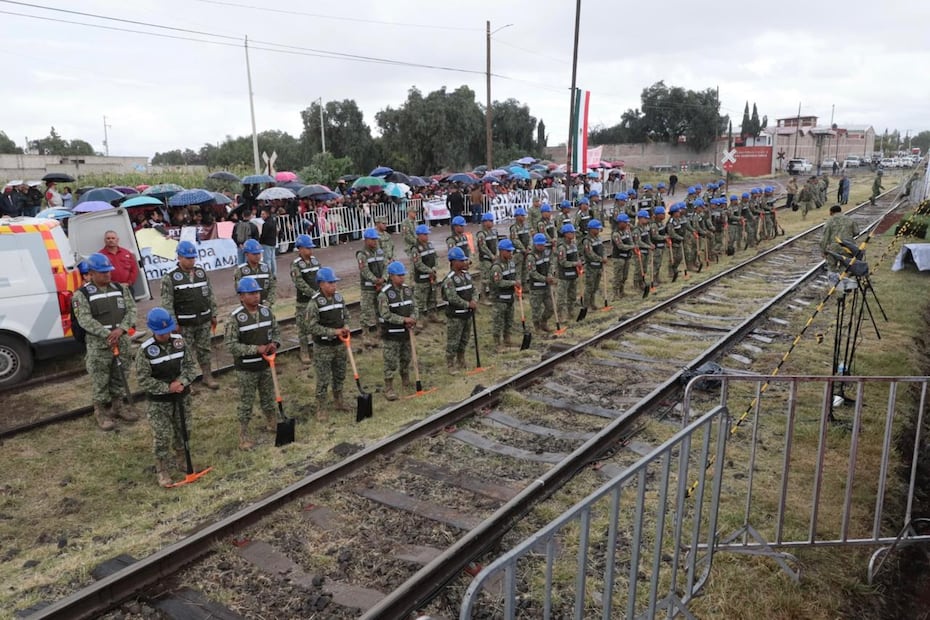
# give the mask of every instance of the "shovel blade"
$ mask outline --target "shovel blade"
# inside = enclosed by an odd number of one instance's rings
[[[520,350],[526,350],[530,348],[532,338],[532,334],[529,332],[524,332]]]
[[[357,398],[356,423],[360,422],[368,418],[371,418],[373,414],[373,399],[372,394],[368,393],[364,394],[359,394]]]
[[[587,315],[588,308],[586,306],[581,308],[576,318],[576,322],[579,322],[583,320]]]
[[[296,422],[294,418],[287,418],[278,422],[276,426],[275,443],[275,447],[280,447],[295,442],[295,424]]]

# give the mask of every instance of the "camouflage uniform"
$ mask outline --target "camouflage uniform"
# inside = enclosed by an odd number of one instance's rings
[[[553,315],[552,297],[549,288],[552,277],[550,273],[552,252],[548,247],[541,250],[535,247],[526,255],[526,273],[530,296],[530,304],[533,323],[537,330],[544,331],[549,331],[547,322]]]
[[[516,266],[516,280],[522,284],[526,282],[525,267],[525,261],[524,259],[529,248],[532,234],[531,229],[525,222],[521,224],[519,220],[510,227],[509,237],[515,247],[513,257],[513,261]]]
[[[377,327],[377,294],[384,281],[385,266],[387,258],[383,249],[379,247],[372,250],[366,247],[356,253],[360,275],[361,294],[360,307],[362,328],[373,336]]]
[[[573,218],[572,222],[576,230],[576,241],[581,241],[582,243],[587,236],[587,225],[594,217],[589,205],[583,203],[579,205],[579,209]]]
[[[605,256],[605,248],[600,238],[589,233],[583,241],[584,285],[583,302],[588,309],[597,309],[596,294],[600,285]],[[606,296],[606,290],[602,294]]]
[[[319,404],[325,401],[328,389],[332,385],[334,397],[340,401],[346,374],[347,354],[346,346],[338,339],[337,331],[347,326],[348,317],[343,296],[337,291],[330,299],[320,292],[316,293],[308,305],[307,313],[309,327],[314,343],[314,363],[316,378],[316,397]]]
[[[842,256],[849,256],[848,252],[841,242],[845,240],[854,240],[859,234],[859,228],[856,222],[847,215],[839,213],[831,216],[825,224],[820,242],[820,246],[825,258],[828,269],[835,272],[843,272],[843,263],[832,254],[838,254]]]
[[[147,416],[153,431],[153,448],[156,460],[163,463],[169,461],[171,449],[178,454],[180,464],[183,447],[179,418],[175,413],[175,408],[179,402],[184,413],[186,425],[190,429],[192,403],[189,388],[183,394],[170,393],[169,388],[172,381],[178,381],[186,388],[196,379],[197,373],[194,356],[181,335],[171,334],[167,342],[162,343],[151,337],[141,343],[135,359],[135,367],[140,388],[146,393],[148,400]]]
[[[217,315],[217,305],[208,277],[202,268],[196,267],[189,272],[184,271],[180,267],[164,275],[161,281],[160,293],[162,306],[175,318],[186,345],[194,350],[196,358],[206,377],[210,372],[212,357],[211,334],[213,321]]]
[[[307,306],[312,297],[319,289],[316,279],[316,275],[322,265],[316,257],[312,255],[307,262],[298,256],[292,263],[290,269],[290,276],[294,284],[296,292],[295,315],[300,345],[304,345],[310,342],[309,324],[307,318]]]
[[[136,305],[130,290],[125,286],[111,282],[104,290],[89,282],[73,295],[72,302],[75,318],[86,333],[86,349],[85,364],[93,386],[92,400],[95,406],[109,406],[112,402],[117,413],[120,399],[128,395],[124,386],[124,381],[114,360],[114,354],[106,340],[112,330],[118,327],[124,331],[118,342],[119,358],[125,372],[129,374],[131,361],[128,332],[136,320]]]
[[[487,228],[483,227],[477,232],[475,238],[476,248],[479,258],[479,272],[481,277],[482,299],[490,299],[490,271],[493,261],[497,259],[498,254],[497,250],[498,238],[498,234],[495,228]]]
[[[669,260],[668,271],[670,279],[677,278],[678,269],[684,259],[684,244],[687,236],[691,235],[690,227],[685,227],[685,222],[679,215],[671,218],[667,225],[667,235],[671,242],[669,249]]]
[[[668,236],[667,235],[667,225],[664,219],[659,221],[653,219],[650,224],[650,234],[651,242],[655,247],[652,253],[652,271],[653,283],[658,284],[662,284],[661,273],[662,261],[666,248]]]
[[[757,205],[759,199],[752,197],[749,202],[741,204],[741,216],[745,219],[746,225],[746,247],[753,248],[757,246],[758,242],[758,230],[759,216],[761,212]]]
[[[492,335],[495,343],[499,348],[502,342],[504,346],[510,346],[514,314],[515,286],[519,284],[516,275],[516,268],[513,258],[505,261],[502,257],[498,256],[490,268],[491,288],[491,298],[493,303],[492,316]]]
[[[553,215],[553,219],[555,223],[556,239],[561,239],[563,235],[562,236],[561,230],[564,224],[568,223],[572,223],[573,219],[569,209],[565,209]]]
[[[417,243],[417,238],[415,230],[418,223],[416,219],[411,220],[409,217],[403,221],[401,225],[406,254],[410,256],[412,249]]]
[[[569,243],[564,237],[559,242],[557,246],[558,285],[557,292],[558,316],[567,318],[574,312],[574,307],[577,300],[577,288],[578,272],[581,262],[577,245],[574,240]]]
[[[876,199],[881,193],[885,188],[881,185],[882,177],[880,172],[875,178],[872,185],[872,189],[870,198],[870,202],[874,204]]]
[[[806,182],[800,190],[798,196],[798,202],[800,205],[802,213],[802,219],[806,219],[807,214],[814,206],[814,190],[812,182]],[[873,196],[875,193],[875,189],[873,184]]]
[[[378,297],[379,320],[383,342],[384,380],[391,381],[398,371],[405,385],[409,382],[409,369],[411,361],[411,343],[408,329],[404,324],[404,318],[411,317],[418,319],[418,310],[413,291],[409,286],[403,285],[399,287],[387,283],[380,291]]]
[[[528,212],[527,223],[530,230],[536,230],[538,223],[541,219],[541,202],[539,198],[534,198],[530,207],[527,211]]]
[[[384,252],[386,262],[391,262],[394,258],[394,254],[395,250],[393,241],[390,233],[386,231],[382,232],[378,230],[379,239],[378,241],[380,249]]]
[[[447,366],[451,368],[456,360],[460,366],[464,366],[464,354],[469,342],[469,320],[474,312],[469,308],[469,303],[474,297],[474,289],[471,276],[466,269],[460,271],[450,271],[442,282],[443,295],[446,300],[447,330],[446,357]]]
[[[419,311],[425,314],[435,309],[436,305],[436,293],[434,287],[436,276],[437,256],[431,242],[427,240],[425,244],[417,243],[408,252],[411,257],[413,265],[414,293],[416,304]]]
[[[235,364],[239,395],[237,414],[240,425],[246,425],[250,422],[256,391],[258,392],[261,410],[272,429],[275,418],[275,398],[270,365],[258,352],[258,346],[280,341],[280,332],[274,315],[270,307],[260,303],[254,315],[243,306],[239,306],[232,311],[226,323],[225,334],[225,342]]]
[[[634,284],[638,290],[643,290],[651,284],[647,279],[650,277],[648,264],[650,264],[652,248],[650,222],[642,223],[632,229],[632,236],[636,245],[634,252],[636,259],[634,266]]]
[[[262,288],[261,295],[261,303],[271,306],[276,302],[276,278],[271,272],[269,267],[265,263],[261,263],[256,267],[252,267],[249,263],[244,263],[237,266],[234,272],[234,281],[237,287],[242,277],[248,276],[254,278]]]
[[[465,233],[459,234],[461,235],[454,234],[447,238],[446,241],[447,249],[452,249],[453,247],[457,247],[461,248],[467,260],[471,258],[471,248],[469,244],[468,239]]]
[[[555,243],[558,237],[555,220],[550,213],[548,219],[544,216],[540,219],[535,228],[535,232],[545,234],[551,243]]]
[[[611,238],[612,243],[611,260],[613,267],[613,273],[612,292],[614,298],[622,298],[625,294],[625,284],[628,278],[632,256],[632,251],[635,246],[630,227],[618,228],[618,229],[612,233]]]

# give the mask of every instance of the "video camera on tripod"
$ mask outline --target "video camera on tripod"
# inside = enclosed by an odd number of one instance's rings
[[[828,250],[827,254],[837,259],[843,267],[846,274],[851,277],[862,278],[869,276],[869,265],[864,261],[865,251],[858,246],[855,240],[844,239],[839,241],[843,251],[842,254]]]

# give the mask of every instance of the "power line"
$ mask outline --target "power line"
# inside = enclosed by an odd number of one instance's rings
[[[521,51],[539,58],[544,58],[564,64],[571,64],[571,61],[558,58],[526,48],[518,46],[503,40],[504,39],[494,39],[494,44],[499,44]]]
[[[196,0],[203,3],[269,12],[288,15],[292,15],[359,23],[428,29],[459,31],[480,32],[481,28],[473,28],[449,26],[443,26],[431,24],[418,24],[357,18],[311,13],[299,11],[287,10],[243,4],[218,0]]]

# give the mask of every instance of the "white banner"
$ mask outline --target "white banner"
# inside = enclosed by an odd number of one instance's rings
[[[451,215],[446,206],[444,199],[439,198],[423,201],[424,219],[428,221],[450,219]]]
[[[198,247],[198,257],[195,265],[207,271],[213,271],[237,266],[237,246],[231,239],[215,239],[209,241],[199,242]],[[173,259],[163,258],[152,253],[150,247],[140,248],[143,266],[147,280],[159,280],[176,267],[177,261]]]
[[[603,146],[596,147],[587,149],[587,164],[588,168],[592,168],[601,162],[602,156]]]

